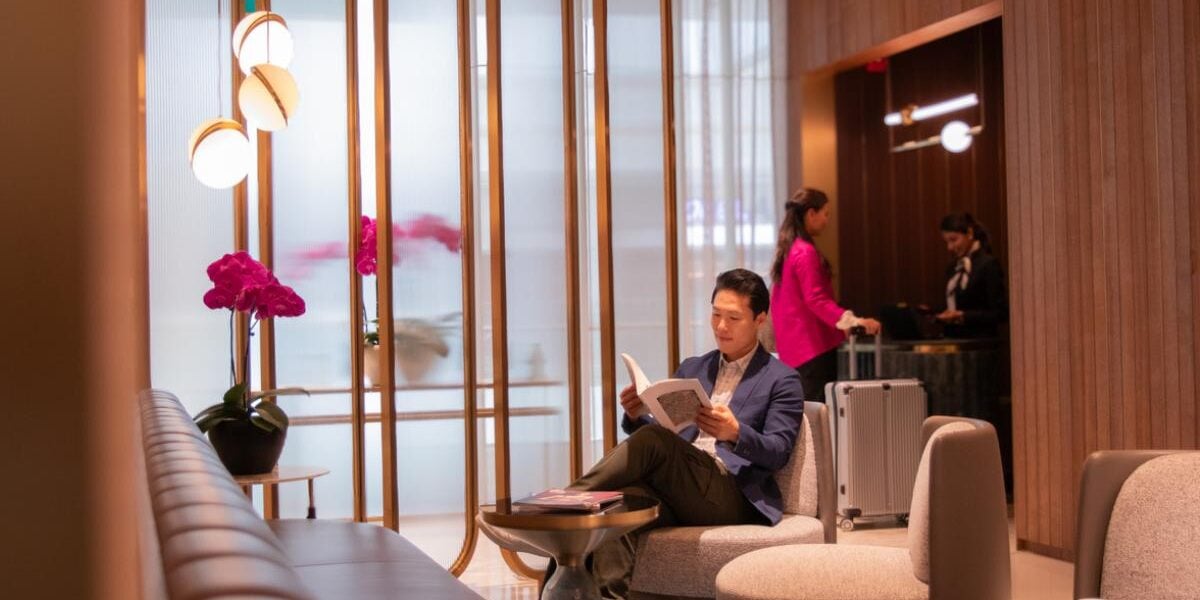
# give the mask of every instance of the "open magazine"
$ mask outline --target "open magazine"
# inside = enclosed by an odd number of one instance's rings
[[[693,424],[701,406],[712,408],[709,397],[698,379],[667,379],[651,384],[635,360],[629,354],[621,353],[622,357],[639,397],[657,422],[677,433],[689,425]],[[634,418],[642,415],[629,415]]]

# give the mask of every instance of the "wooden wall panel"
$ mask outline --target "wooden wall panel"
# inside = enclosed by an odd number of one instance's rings
[[[1200,154],[1195,74],[1200,4],[1185,0],[1059,0],[1055,1],[1011,0],[1004,4],[1005,73],[1013,325],[1012,329],[1017,485],[1016,523],[1022,546],[1065,558],[1072,557],[1079,477],[1083,461],[1092,450],[1111,448],[1197,448],[1195,310],[1200,304],[1200,283],[1195,279],[1200,233],[1195,224],[1200,198]]]
[[[798,52],[801,61],[796,65],[803,73],[834,64],[867,50],[928,26],[940,23],[969,11],[997,3],[992,0],[792,0],[790,10],[798,11],[798,34],[790,38],[800,45]]]
[[[870,73],[858,66],[836,75],[838,183],[835,205],[839,238],[838,279],[840,303],[860,314],[877,315],[881,305],[899,302],[937,306],[944,304],[945,270],[951,259],[937,230],[942,217],[951,212],[969,211],[990,231],[994,255],[1006,266],[1008,253],[1005,204],[1003,90],[1000,19],[994,20],[891,57],[886,73]],[[883,115],[909,104],[927,105],[969,93],[978,93],[983,105],[904,127],[887,127],[882,121]],[[891,147],[935,135],[952,119],[985,126],[970,148],[961,154],[950,153],[939,146],[892,154]]]
[[[1020,546],[1063,558],[1072,557],[1080,468],[1088,453],[1106,448],[1197,448],[1200,425],[1197,402],[1200,289],[1200,3],[1190,0],[1006,0],[1003,4],[1005,135],[1016,481],[1015,520]],[[792,75],[802,77],[842,67],[910,36],[984,7],[974,0],[894,3],[811,0],[792,4]]]

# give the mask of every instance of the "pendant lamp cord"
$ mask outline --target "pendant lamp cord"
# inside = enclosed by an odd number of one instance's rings
[[[223,105],[222,100],[223,89],[222,85],[223,73],[221,57],[221,40],[222,16],[222,5],[225,0],[217,0],[216,40],[217,38],[216,51],[217,77],[218,83],[217,94],[218,100],[217,104],[218,108],[218,117],[223,114]]]

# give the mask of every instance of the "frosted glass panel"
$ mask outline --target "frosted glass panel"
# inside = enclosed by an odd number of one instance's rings
[[[223,6],[222,30],[218,26],[217,4],[184,0],[165,0],[146,4],[147,152],[151,358],[151,385],[176,393],[191,414],[218,400],[230,384],[228,311],[213,311],[204,306],[201,298],[211,285],[206,275],[207,265],[233,249],[233,215],[231,190],[213,190],[200,184],[189,169],[187,144],[193,129],[202,122],[229,112],[230,82],[224,75],[230,66],[227,39],[229,4]]]
[[[553,412],[547,416],[515,416],[510,418],[512,479],[511,491],[515,496],[569,483],[567,409],[566,316],[564,244],[562,80],[560,3],[546,0],[508,0],[502,4],[502,58],[505,171],[506,263],[509,300],[507,315],[510,382],[531,384],[527,387],[514,385],[508,394],[511,410],[529,408]]]
[[[276,375],[279,386],[302,386],[308,388],[348,387],[350,383],[350,328],[347,191],[347,152],[345,40],[345,9],[343,3],[312,0],[276,0],[271,7],[286,18],[296,43],[296,55],[290,68],[301,94],[300,104],[287,129],[272,135],[273,196],[276,273],[284,284],[291,285],[306,300],[307,312],[301,318],[276,319]]]
[[[664,246],[662,135],[662,86],[660,60],[660,24],[658,3],[635,0],[609,1],[608,41],[611,127],[614,297],[617,352],[631,352],[651,380],[668,377],[666,313],[666,256]],[[618,390],[629,383],[622,369],[618,368]]]
[[[394,346],[398,361],[396,407],[403,420],[397,425],[399,502],[402,519],[423,515],[460,516],[464,507],[463,398],[462,311],[457,59],[458,53],[456,3],[434,0],[389,3],[392,213],[395,250],[393,311],[397,319]],[[463,537],[461,529],[413,530],[409,539],[446,566],[457,556]],[[437,418],[425,418],[431,413],[441,413]],[[380,224],[381,236],[389,226]]]

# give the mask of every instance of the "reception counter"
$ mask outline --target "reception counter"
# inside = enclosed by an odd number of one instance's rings
[[[917,341],[890,341],[881,345],[883,378],[915,378],[925,382],[929,403],[929,414],[973,417],[993,421],[998,406],[1006,404],[1010,391],[1008,341],[997,339],[967,340],[946,339]],[[875,378],[874,345],[859,343],[858,348],[858,371],[861,379]],[[849,354],[847,345],[843,345],[838,354],[839,381],[849,379]]]

